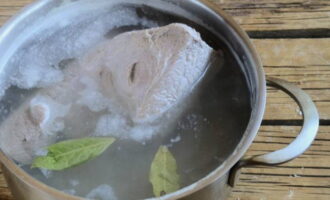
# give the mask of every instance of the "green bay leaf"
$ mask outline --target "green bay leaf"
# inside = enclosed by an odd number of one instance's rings
[[[153,187],[153,192],[156,197],[160,197],[160,196],[174,192],[180,189],[180,178],[177,172],[177,164],[175,158],[166,146],[161,146],[156,154],[154,159],[151,165],[149,180],[151,183]]]
[[[70,140],[65,141],[54,144],[48,147],[48,153],[46,156],[36,157],[32,165],[32,168],[40,168],[57,171],[67,169],[79,165],[92,159],[102,154],[115,140],[114,138],[94,138],[86,138]]]

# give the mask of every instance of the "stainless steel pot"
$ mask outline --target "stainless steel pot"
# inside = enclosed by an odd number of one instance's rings
[[[178,199],[201,200],[214,200],[225,199],[237,180],[240,168],[250,165],[258,164],[261,165],[273,165],[287,162],[303,153],[311,144],[316,136],[319,124],[319,118],[317,110],[314,104],[309,96],[301,90],[291,84],[284,81],[269,78],[268,84],[280,88],[292,96],[299,104],[303,112],[304,120],[304,124],[299,135],[290,145],[283,149],[267,154],[241,160],[253,141],[260,127],[264,112],[266,103],[266,82],[261,62],[246,33],[236,24],[232,18],[227,15],[219,8],[206,0],[147,0],[143,1],[137,0],[126,0],[125,2],[133,3],[139,6],[146,6],[178,15],[182,17],[193,21],[211,32],[216,36],[227,42],[228,44],[238,55],[237,59],[243,64],[246,77],[251,90],[252,108],[252,114],[247,128],[244,134],[235,150],[226,160],[222,165],[205,177],[194,184],[180,190],[174,193],[158,198],[163,200]],[[64,6],[78,2],[94,3],[103,2],[107,2],[103,0],[40,0],[29,6],[3,26],[0,32],[0,52],[4,55],[0,62],[1,69],[0,74],[4,75],[3,66],[7,57],[11,55],[13,41],[18,42],[24,37],[21,33],[29,29],[30,25],[46,16],[56,10]],[[0,152],[0,160],[3,165],[3,171],[9,186],[16,199],[21,200],[59,200],[68,199],[72,200],[81,198],[68,195],[49,187],[35,179],[26,173],[10,159]],[[79,12],[76,9],[71,12]],[[120,3],[124,1],[114,1]]]

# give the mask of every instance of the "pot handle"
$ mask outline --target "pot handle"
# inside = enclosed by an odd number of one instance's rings
[[[230,172],[229,183],[230,186],[234,187],[240,173],[240,169],[243,167],[253,165],[276,165],[287,162],[297,157],[302,154],[310,147],[316,136],[318,131],[319,125],[319,115],[316,107],[309,95],[299,88],[292,84],[283,80],[272,78],[268,78],[267,85],[278,88],[289,94],[299,105],[302,111],[304,120],[302,128],[300,133],[294,141],[286,147],[277,151],[269,153],[263,155],[255,156],[239,161]]]

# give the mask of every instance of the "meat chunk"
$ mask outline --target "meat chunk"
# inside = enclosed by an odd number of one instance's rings
[[[186,97],[187,97],[206,71],[214,54],[212,49],[204,42],[196,31],[184,24],[172,24],[164,27],[124,33],[110,40],[106,41],[78,60],[73,62],[63,70],[64,78],[60,83],[39,91],[38,95],[29,100],[7,118],[0,126],[0,147],[10,157],[23,164],[30,164],[37,151],[55,142],[57,133],[61,131],[67,132],[67,138],[72,138],[91,135],[96,126],[96,134],[104,136],[108,134],[119,138],[132,139],[142,142],[152,137],[158,130],[159,124],[153,123]],[[122,122],[118,126],[107,128],[111,120],[115,123]],[[106,120],[100,117],[100,123],[97,123],[97,118],[105,114]],[[169,124],[169,120],[162,125]]]
[[[115,97],[128,112],[134,122],[150,122],[160,117],[165,112],[189,94],[206,70],[212,55],[213,50],[204,42],[196,31],[186,25],[180,24],[173,24],[163,27],[125,33],[118,36],[102,45],[96,50],[94,54],[90,55],[85,63],[90,66],[101,66],[100,74],[104,93],[112,98]]]
[[[89,74],[84,73],[85,71],[78,66],[76,62],[71,62],[69,66],[63,70],[64,76],[63,81],[50,87],[38,91],[37,95],[29,99],[17,109],[12,112],[9,117],[0,124],[0,147],[8,156],[20,163],[25,164],[30,164],[38,152],[51,144],[56,142],[60,133],[69,127],[68,133],[70,138],[82,137],[91,133],[94,129],[93,122],[89,123],[95,117],[95,113],[89,112],[87,105],[84,101],[91,92],[97,93],[97,87],[94,80],[88,82],[83,80],[90,80]],[[90,107],[97,111],[103,109],[104,106],[94,100],[95,103]],[[84,124],[92,124],[90,127]]]
[[[0,145],[2,150],[13,159],[23,164],[30,164],[37,151],[55,141],[56,137],[56,132],[61,131],[64,127],[62,122],[57,120],[60,117],[65,116],[69,108],[60,105],[48,98],[40,96],[36,96],[31,100],[24,104],[14,112],[1,124]]]

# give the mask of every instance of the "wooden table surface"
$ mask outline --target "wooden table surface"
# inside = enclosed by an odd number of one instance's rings
[[[243,169],[239,182],[229,200],[261,200],[274,199],[283,200],[287,199],[302,200],[330,200],[330,194],[330,0],[211,0],[233,15],[235,19],[248,33],[252,39],[263,61],[265,70],[268,76],[281,78],[294,83],[305,90],[314,100],[319,110],[321,118],[321,126],[318,136],[311,148],[302,156],[288,163],[273,167],[258,166]],[[299,131],[302,123],[302,117],[295,102],[282,92],[275,89],[269,88],[268,95],[267,109],[261,129],[247,155],[256,155],[276,150],[285,146],[290,143]],[[0,0],[0,24],[2,24],[11,16],[33,0]],[[0,172],[0,200],[12,200],[11,195]]]

